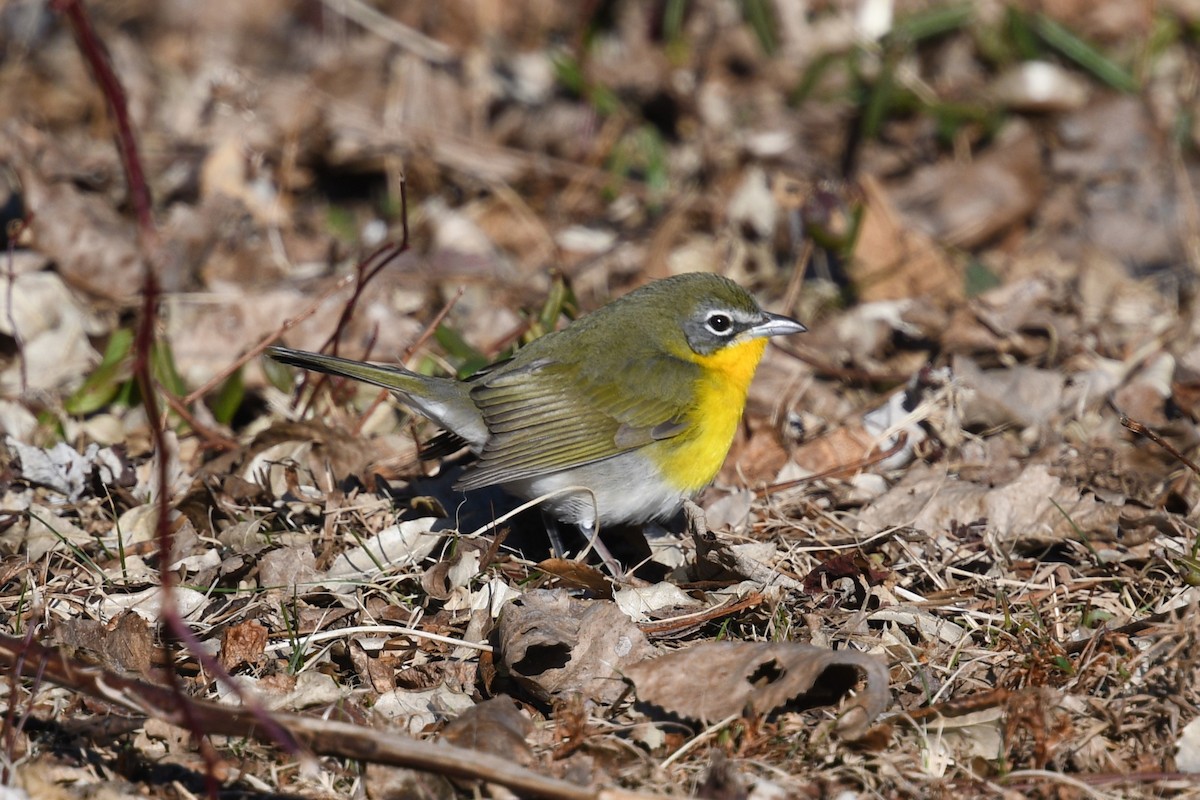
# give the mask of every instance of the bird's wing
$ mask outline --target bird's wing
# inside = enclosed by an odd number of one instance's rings
[[[687,428],[686,415],[699,373],[699,366],[670,356],[630,361],[616,375],[543,359],[485,376],[472,388],[471,396],[483,416],[489,435],[477,463],[457,484],[463,490],[559,472],[604,459],[683,433]]]

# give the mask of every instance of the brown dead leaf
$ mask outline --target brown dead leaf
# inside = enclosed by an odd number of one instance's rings
[[[787,461],[787,454],[781,443],[777,429],[766,420],[757,417],[748,422],[749,435],[738,435],[721,471],[720,481],[752,486],[772,481]]]
[[[1037,137],[1027,124],[1019,122],[1008,125],[998,138],[996,144],[980,157],[967,163],[948,160],[918,172],[908,185],[894,193],[896,205],[923,231],[939,242],[956,247],[973,247],[987,241],[1027,217],[1041,200],[1045,179]]]
[[[790,708],[801,709],[836,703],[860,682],[864,684],[839,721],[839,730],[848,738],[856,738],[887,707],[889,678],[886,664],[877,657],[856,651],[836,651],[797,643],[708,642],[643,661],[626,668],[625,673],[635,685],[639,699],[677,715],[707,723],[738,713],[764,715]]]
[[[512,698],[505,695],[501,695],[475,705],[447,724],[439,738],[455,746],[495,754],[520,764],[530,764],[532,755],[526,740],[534,728],[532,721],[518,710]]]
[[[397,670],[404,661],[404,655],[390,652],[372,653],[363,648],[359,642],[352,640],[348,643],[348,652],[352,663],[358,676],[366,682],[377,692],[381,694],[394,690],[398,687]]]
[[[611,703],[625,691],[620,675],[625,666],[651,656],[653,648],[638,627],[610,601],[572,599],[563,591],[538,590],[527,594],[504,607],[497,625],[497,665],[535,698],[544,702],[569,693],[578,693],[597,703]]]
[[[369,761],[366,766],[363,784],[368,800],[408,800],[412,798],[422,798],[428,800],[451,800],[457,796],[453,783],[447,777],[426,771],[389,766]]]
[[[248,620],[226,628],[222,635],[220,655],[220,662],[225,669],[231,672],[245,665],[254,667],[262,663],[268,636],[268,629],[258,620]]]
[[[315,557],[310,546],[306,545],[279,547],[260,556],[258,567],[260,587],[269,590],[280,591],[290,596],[296,593],[308,591],[319,578],[315,566]]]
[[[825,591],[827,586],[834,581],[844,578],[856,579],[861,577],[866,585],[873,586],[883,582],[892,574],[888,569],[880,569],[880,565],[873,563],[862,553],[845,553],[831,558],[821,563],[807,574],[803,581],[804,591],[811,594]]]
[[[962,421],[965,426],[988,429],[997,429],[1013,425],[1023,428],[1045,426],[1050,422],[1063,401],[1065,378],[1061,371],[1040,369],[1029,365],[1017,365],[1009,369],[982,370],[969,358],[956,356],[953,360],[953,371],[960,385],[966,390],[962,405]]]
[[[863,511],[859,519],[860,530],[873,532],[897,526],[911,526],[935,536],[951,535],[960,525],[981,520],[990,535],[1007,548],[1019,543],[1054,543],[1080,535],[1110,538],[1116,535],[1121,508],[1079,489],[1055,475],[1043,464],[1031,464],[1010,482],[996,486],[951,480],[943,468],[921,465],[912,467],[901,482]]]
[[[692,532],[696,547],[696,576],[703,580],[717,580],[732,577],[750,580],[768,586],[776,586],[790,590],[800,589],[800,584],[796,579],[778,570],[774,565],[781,555],[772,542],[752,542],[741,544],[734,544],[703,527]]]
[[[860,423],[855,422],[830,431],[824,435],[800,445],[792,455],[792,460],[811,473],[830,473],[829,478],[847,478],[861,471],[863,463],[877,448],[877,440]]]
[[[149,625],[143,617],[131,611],[121,613],[107,625],[94,620],[77,618],[66,620],[55,626],[52,639],[55,644],[77,651],[84,657],[129,673],[148,675],[152,664],[152,655],[155,648]]]
[[[36,249],[52,258],[59,273],[68,284],[98,297],[120,301],[133,299],[141,286],[144,264],[134,223],[119,214],[107,196],[99,193],[82,191],[68,181],[47,180],[40,170],[40,163],[47,150],[56,150],[40,132],[31,127],[15,126],[7,130],[10,147],[0,150],[0,158],[8,159],[19,177],[25,193],[25,203],[32,215],[31,230]]]
[[[1111,397],[1112,405],[1122,414],[1154,427],[1164,426],[1169,422],[1167,402],[1173,393],[1173,379],[1176,372],[1176,359],[1168,353],[1162,352],[1149,359],[1143,368],[1124,385],[1116,390]]]
[[[602,598],[612,598],[613,587],[607,576],[597,568],[583,562],[572,559],[550,558],[537,563],[537,567],[548,574],[555,576],[569,586],[586,589],[598,593]]]
[[[854,258],[846,266],[863,302],[900,299],[924,295],[937,302],[950,303],[963,297],[963,282],[961,272],[928,235],[912,229],[901,219],[886,191],[876,180],[868,176],[862,182],[865,199],[864,212]]]

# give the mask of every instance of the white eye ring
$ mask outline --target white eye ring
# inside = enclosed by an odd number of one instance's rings
[[[729,335],[733,327],[733,320],[729,315],[721,312],[713,312],[708,315],[705,322],[706,327],[709,332],[719,336],[725,336]]]

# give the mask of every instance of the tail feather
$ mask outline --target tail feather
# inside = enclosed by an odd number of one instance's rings
[[[266,350],[267,355],[281,363],[305,369],[354,379],[387,389],[399,395],[402,400],[420,414],[431,419],[477,452],[481,450],[489,435],[481,413],[472,400],[467,385],[454,379],[420,375],[402,367],[381,365],[282,347],[271,347]]]
[[[284,364],[318,372],[351,378],[407,395],[419,392],[426,378],[401,367],[373,364],[333,356],[281,347],[268,347],[266,353],[273,359]]]

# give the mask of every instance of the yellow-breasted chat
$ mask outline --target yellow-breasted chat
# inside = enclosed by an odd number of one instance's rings
[[[496,485],[525,500],[546,496],[541,508],[557,520],[578,525],[589,539],[599,525],[648,522],[669,518],[711,482],[726,458],[742,414],[752,379],[770,337],[803,332],[805,327],[793,319],[764,311],[746,290],[724,277],[709,273],[689,273],[650,283],[523,347],[514,356],[462,380],[421,375],[397,366],[385,366],[278,347],[266,351],[275,360],[301,368],[348,377],[389,389],[412,409],[443,427],[450,442],[467,445],[477,458],[455,485],[461,491]],[[611,566],[611,558],[600,545],[597,549]]]

